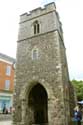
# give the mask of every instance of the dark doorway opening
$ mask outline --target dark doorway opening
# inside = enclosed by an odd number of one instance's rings
[[[32,109],[33,113],[33,117],[34,121],[31,122],[34,124],[43,124],[48,123],[48,106],[47,102],[48,100],[47,93],[43,86],[39,84],[35,85],[31,90],[29,96],[29,102],[28,103],[30,108]]]

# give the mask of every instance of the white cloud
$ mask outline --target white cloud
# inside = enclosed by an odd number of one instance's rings
[[[82,55],[83,41],[82,32],[83,22],[82,24],[83,20],[83,14],[82,16],[83,8],[83,1],[79,0],[80,1],[76,0],[71,1],[73,0],[66,1],[68,0],[59,0],[59,1],[57,0],[57,8],[59,12],[60,16],[63,26],[64,36],[64,40],[67,51],[68,67],[69,65],[70,78],[73,79],[73,78],[78,79],[83,79],[83,60]]]

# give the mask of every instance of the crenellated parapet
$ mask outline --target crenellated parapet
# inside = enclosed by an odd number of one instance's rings
[[[32,10],[27,13],[25,13],[21,15],[20,16],[20,23],[30,20],[36,17],[38,17],[47,13],[49,13],[53,11],[56,11],[56,6],[54,2],[47,4],[43,7],[40,7]]]

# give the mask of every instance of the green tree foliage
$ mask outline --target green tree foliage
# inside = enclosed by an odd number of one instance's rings
[[[76,91],[76,93],[78,101],[83,100],[83,81],[71,80],[73,81],[71,81]]]

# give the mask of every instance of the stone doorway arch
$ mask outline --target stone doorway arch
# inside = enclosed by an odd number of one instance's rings
[[[31,90],[28,97],[28,106],[27,104],[29,111],[30,109],[29,115],[32,115],[30,119],[32,119],[31,123],[32,121],[32,124],[41,124],[39,125],[43,124],[48,123],[48,98],[47,93],[45,89],[41,84],[38,84],[34,86]]]
[[[21,124],[24,125],[37,125],[35,124],[39,125],[38,124],[42,125],[42,124],[46,125],[45,124],[47,125],[48,124],[49,110],[48,112],[49,103],[48,98],[50,98],[49,92],[48,85],[46,85],[47,83],[43,85],[43,84],[40,83],[42,82],[33,81],[35,82],[27,82],[30,83],[25,85],[25,87],[24,85],[20,94],[21,106],[22,110],[21,115],[22,115]]]

